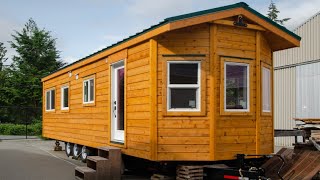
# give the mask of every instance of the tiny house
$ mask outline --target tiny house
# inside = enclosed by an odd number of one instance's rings
[[[123,154],[153,161],[202,161],[233,160],[237,153],[252,154],[272,154],[274,145],[273,130],[273,65],[272,52],[299,46],[300,37],[257,12],[243,2],[231,5],[168,18],[158,24],[65,67],[43,78],[43,136],[72,144],[83,149],[107,146],[120,147]]]

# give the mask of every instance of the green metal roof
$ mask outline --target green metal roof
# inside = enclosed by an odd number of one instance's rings
[[[100,53],[101,52],[114,47],[122,44],[132,39],[164,25],[172,22],[181,20],[195,17],[213,13],[221,11],[233,9],[241,7],[256,15],[261,18],[287,33],[296,39],[300,41],[301,37],[292,32],[283,26],[280,25],[253,9],[249,7],[249,5],[243,2],[239,2],[234,4],[206,10],[191,13],[170,17],[165,19],[157,24],[150,27],[146,29],[120,41],[107,47],[100,50],[77,61],[76,61],[61,68],[56,71],[51,73],[52,74],[56,72],[66,68],[84,60],[93,56]]]

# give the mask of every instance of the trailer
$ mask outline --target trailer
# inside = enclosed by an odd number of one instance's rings
[[[235,160],[237,154],[269,154],[274,151],[273,110],[273,67],[272,52],[295,47],[300,45],[300,37],[254,10],[243,2],[230,5],[168,18],[158,24],[75,62],[43,78],[43,136],[49,138],[65,142],[67,155],[86,159],[89,149],[98,149],[104,152],[103,147],[119,149],[123,155],[155,162],[210,162],[224,160]]]

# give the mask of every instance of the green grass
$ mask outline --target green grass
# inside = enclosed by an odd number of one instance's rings
[[[0,135],[25,135],[26,133],[25,131],[26,127],[25,125],[19,124],[0,124]],[[42,134],[42,124],[41,122],[37,122],[32,124],[31,124],[27,126],[28,135],[31,136],[38,136]]]

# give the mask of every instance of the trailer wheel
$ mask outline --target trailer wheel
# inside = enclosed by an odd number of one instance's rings
[[[79,145],[75,144],[74,143],[73,150],[73,157],[77,159],[79,156],[81,152],[81,147]]]
[[[73,143],[67,142],[65,144],[65,150],[66,154],[68,157],[73,156],[73,146],[75,145],[71,144]]]
[[[81,154],[80,157],[81,161],[85,163],[87,158],[87,157],[90,153],[89,149],[85,146],[82,146],[81,150]]]

